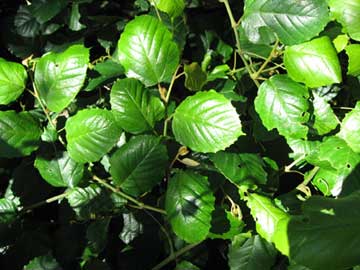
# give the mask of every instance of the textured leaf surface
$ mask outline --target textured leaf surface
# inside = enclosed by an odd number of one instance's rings
[[[33,152],[33,151],[37,149],[40,141],[41,131],[39,124],[31,115],[30,113],[26,112],[17,113],[14,111],[0,111],[0,157],[5,157],[10,158],[17,157],[26,156]]]
[[[163,179],[168,159],[167,152],[165,145],[161,144],[160,139],[156,137],[148,135],[142,135],[133,138],[114,153],[109,161],[111,165],[110,172],[116,185],[120,187],[124,191],[130,195],[137,196],[149,191]]]
[[[284,63],[290,77],[295,81],[304,83],[309,87],[318,87],[342,82],[341,72],[341,68],[337,54],[337,53],[329,37],[324,36],[308,42],[297,45],[290,46],[285,49],[284,56]]]
[[[243,235],[239,235],[233,239],[229,248],[228,259],[230,270],[256,270],[260,269],[265,270],[270,269],[275,262],[277,252],[273,245],[269,243],[258,235],[253,236],[248,239],[244,239]]]
[[[357,153],[360,153],[360,102],[357,102],[356,106],[351,112],[347,113],[341,124],[341,129],[338,135],[340,137],[345,140],[350,147]]]
[[[346,47],[346,53],[348,56],[348,63],[349,61],[347,73],[349,75],[355,76],[359,76],[360,74],[360,61],[359,63],[360,55],[360,45],[358,44],[351,44]]]
[[[203,71],[197,62],[194,62],[188,65],[184,65],[185,79],[185,87],[190,90],[195,91],[200,91],[206,82],[207,78],[207,74]]]
[[[324,97],[321,97],[315,93],[313,93],[314,98],[313,102],[314,112],[313,111],[314,117],[314,127],[318,132],[319,135],[323,135],[331,131],[336,128],[338,124],[338,120],[332,109]]]
[[[214,163],[215,167],[229,180],[233,183],[237,185],[243,185],[253,187],[259,184],[265,184],[267,181],[267,174],[263,167],[264,167],[264,163],[260,157],[255,154],[246,153],[236,154],[234,153],[218,152],[211,157],[211,159]]]
[[[177,108],[174,115],[172,126],[173,132],[177,141],[195,151],[202,152],[215,152],[225,149],[235,142],[239,136],[243,134],[239,117],[235,109],[227,98],[213,90],[206,92],[199,92],[193,96],[186,98]]]
[[[0,104],[6,105],[15,100],[22,94],[24,90],[26,85],[27,75],[25,68],[21,65],[17,63],[13,62],[9,62],[2,58],[0,58]]]
[[[179,51],[176,43],[173,41],[172,36],[168,29],[160,21],[153,17],[148,15],[144,15],[137,17],[126,25],[124,32],[122,33],[118,43],[118,57],[120,62],[125,68],[127,76],[138,79],[147,86],[151,86],[160,82],[169,82],[172,76],[175,71],[179,61]]]
[[[32,38],[39,34],[40,29],[40,25],[41,26],[33,15],[29,6],[25,5],[21,5],[17,11],[16,15],[14,19],[14,24],[16,28],[16,32],[23,37]]]
[[[257,96],[255,100],[255,110],[259,115],[264,125],[269,131],[276,127],[280,134],[286,137],[299,138],[305,138],[308,131],[308,127],[304,125],[309,119],[309,115],[307,112],[309,105],[308,100],[309,94],[307,88],[302,85],[295,82],[285,75],[275,75],[260,85]]]
[[[97,161],[109,151],[113,147],[120,137],[121,129],[116,123],[113,114],[109,111],[101,109],[85,109],[80,111],[74,116],[70,117],[66,122],[65,128],[66,132],[66,138],[68,143],[67,148],[69,154],[72,159],[80,163],[92,162]]]
[[[185,3],[184,0],[170,0],[172,1],[166,0],[155,0],[156,7],[160,10],[168,14],[169,14],[170,17],[174,17],[173,18],[178,16],[181,15],[185,7]]]
[[[110,99],[111,104],[114,115],[119,124],[125,131],[136,134],[153,129],[156,122],[162,119],[164,116],[165,109],[163,104],[159,98],[154,96],[138,81],[136,79],[126,78],[127,79],[118,80],[113,86],[111,90]]]
[[[39,156],[36,159],[34,165],[39,171],[44,180],[45,180],[51,185],[58,187],[75,187],[80,181],[83,175],[84,169],[83,164],[80,164],[71,159],[67,152],[61,152],[56,155],[53,159],[46,159],[45,157]]]
[[[328,0],[328,2],[332,16],[339,22],[343,25],[343,31],[349,34],[351,38],[360,41],[360,20],[359,16],[360,12],[360,2],[357,0]]]
[[[256,0],[247,2],[242,19],[242,25],[249,40],[253,43],[258,43],[264,40],[265,27],[276,33],[282,43],[289,45],[300,43],[311,39],[319,34],[327,24],[329,20],[328,8],[326,2],[322,0],[304,0],[300,1],[294,0],[285,1],[279,0]]]
[[[63,52],[61,53],[48,53],[41,57],[36,66],[35,75],[35,84],[39,93],[40,97],[49,109],[56,112],[60,112],[68,106],[80,90],[85,80],[87,67],[89,60],[89,49],[88,49],[81,45],[73,45]]]
[[[167,218],[171,224],[174,232],[182,239],[190,243],[196,243],[205,239],[209,232],[211,219],[211,214],[214,209],[214,205],[215,199],[206,177],[190,171],[179,171],[169,181],[165,202],[165,207],[167,214]]]
[[[55,16],[66,6],[67,2],[68,1],[62,0],[34,0],[29,7],[31,14],[35,17],[38,22],[42,24],[50,20]]]

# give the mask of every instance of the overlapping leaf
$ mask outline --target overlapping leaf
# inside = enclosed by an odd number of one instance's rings
[[[166,0],[156,0],[154,1],[157,8],[162,11],[169,14],[170,17],[174,17],[173,18],[178,16],[181,15],[185,7],[185,3],[184,0],[174,0],[170,1]]]
[[[352,111],[347,114],[346,115],[341,124],[341,129],[338,135],[340,137],[345,140],[350,147],[357,153],[360,153],[360,135],[359,137],[360,131],[360,102],[357,102],[356,106]]]
[[[323,135],[333,130],[337,127],[338,123],[338,120],[332,109],[328,103],[326,102],[325,98],[321,97],[315,93],[313,93],[314,98],[313,102],[314,112],[313,111],[314,117],[314,127],[318,132],[319,135]]]
[[[360,56],[360,45],[358,44],[350,44],[352,45],[348,45],[345,49],[348,56],[348,63],[349,61],[347,73],[349,75],[355,76],[359,76],[360,74],[360,64],[358,60],[359,60]]]

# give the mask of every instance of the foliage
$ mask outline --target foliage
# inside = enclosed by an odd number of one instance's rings
[[[132,1],[76,0],[1,1],[1,5],[0,111],[0,269],[108,270],[113,269],[314,269],[359,269],[360,265],[360,74],[360,0],[243,0],[140,0]]]

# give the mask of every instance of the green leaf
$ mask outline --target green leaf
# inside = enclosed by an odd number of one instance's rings
[[[276,33],[282,43],[289,45],[301,43],[310,39],[318,35],[329,22],[329,13],[326,1],[320,0],[304,0],[300,1],[296,0],[290,0],[286,1],[278,0],[274,0],[270,1],[266,0],[256,0],[247,2],[242,19],[242,26],[250,42],[255,43],[263,43],[264,37],[269,34],[265,32],[269,29]]]
[[[29,9],[31,13],[36,19],[40,24],[42,24],[50,20],[54,17],[65,7],[66,7],[67,1],[63,0],[34,0],[29,7]]]
[[[144,229],[143,224],[138,221],[137,220],[131,211],[130,213],[124,213],[122,214],[123,220],[123,226],[122,230],[119,235],[119,238],[126,244],[130,244],[137,236],[141,235],[144,231]]]
[[[113,114],[109,111],[102,109],[85,109],[80,111],[74,116],[70,117],[66,122],[65,128],[66,132],[66,138],[68,143],[67,148],[70,157],[77,162],[82,163],[98,161],[113,147],[120,137],[121,131],[120,127],[116,123]]]
[[[358,60],[359,60],[360,56],[360,45],[358,44],[353,44],[346,46],[345,50],[348,57],[348,63],[349,61],[347,73],[349,75],[355,76],[359,76],[360,74],[360,64]]]
[[[355,40],[360,41],[360,20],[358,15],[360,12],[360,2],[357,0],[349,0],[345,1],[339,0],[327,0],[328,4],[330,8],[331,15],[340,23],[342,24],[344,32],[349,34],[351,38]]]
[[[329,37],[325,36],[297,45],[286,47],[284,54],[284,63],[290,77],[295,81],[304,83],[309,87],[313,88],[328,85],[335,83],[339,83],[342,81],[341,72],[341,68],[337,54],[337,53]]]
[[[317,153],[320,142],[319,141],[315,141],[299,139],[294,139],[290,137],[289,137],[287,138],[286,139],[287,143],[293,152],[292,154],[291,152],[291,157],[295,160],[301,157],[302,156],[308,160],[312,158]]]
[[[76,187],[82,178],[84,170],[83,164],[80,164],[71,159],[67,152],[58,152],[54,158],[48,159],[42,156],[37,156],[34,165],[39,171],[43,179],[47,181],[51,185],[57,187]]]
[[[314,92],[313,95],[314,97],[313,102],[314,112],[313,110],[314,118],[314,127],[318,132],[319,135],[323,135],[327,133],[328,133],[336,128],[338,124],[338,120],[332,109],[324,97],[321,97]]]
[[[62,270],[61,266],[60,266],[56,260],[51,254],[47,254],[47,255],[40,256],[33,259],[26,265],[25,265],[23,269],[26,270]]]
[[[213,90],[206,92],[199,92],[194,95],[187,98],[178,106],[174,114],[172,126],[173,132],[177,141],[195,151],[202,152],[215,152],[225,149],[235,142],[239,136],[243,134],[240,121],[237,112],[228,99]]]
[[[250,57],[255,57],[259,56],[265,58],[267,58],[270,54],[272,50],[271,46],[267,44],[255,44],[249,41],[249,40],[246,34],[242,25],[240,25],[237,30],[238,30],[240,37],[240,43],[241,49],[245,52],[243,53],[248,53],[252,56]]]
[[[207,75],[201,68],[197,62],[194,62],[188,65],[186,64],[184,65],[185,79],[185,87],[190,90],[193,91],[200,91],[206,82],[207,80]]]
[[[340,137],[347,142],[347,144],[351,147],[354,152],[359,153],[360,153],[360,138],[359,134],[360,130],[360,102],[357,102],[356,106],[355,107],[351,112],[347,113],[341,124],[341,129],[338,135]]]
[[[255,100],[255,110],[259,115],[265,127],[269,130],[271,130],[276,127],[280,134],[286,137],[299,138],[305,138],[309,129],[305,124],[309,118],[307,111],[309,107],[308,99],[309,95],[308,89],[302,85],[295,82],[285,75],[275,75],[260,85],[257,96]]]
[[[206,177],[190,171],[178,171],[170,180],[168,186],[165,201],[165,208],[167,213],[167,217],[175,233],[182,239],[190,243],[196,243],[204,240],[208,234],[211,226],[211,214],[214,209],[215,198],[210,187]]]
[[[338,35],[333,41],[334,46],[336,49],[336,50],[338,53],[344,50],[347,45],[349,41],[349,37],[348,36],[344,34],[345,35]]]
[[[199,268],[193,264],[187,261],[181,261],[181,262],[177,264],[175,269],[173,270],[200,270],[200,268]]]
[[[247,240],[243,235],[238,235],[233,239],[229,248],[228,259],[228,263],[231,270],[256,270],[260,269],[264,270],[271,269],[275,262],[276,258],[277,252],[273,245],[269,243],[258,235],[253,236]]]
[[[29,112],[23,112],[17,113],[14,111],[0,111],[0,157],[12,158],[15,157],[27,156],[37,149],[39,144],[41,134],[41,130],[38,123],[32,116]]]
[[[127,76],[138,79],[147,86],[154,85],[161,82],[169,82],[179,63],[179,50],[176,43],[173,40],[172,35],[163,23],[151,16],[147,15],[143,15],[137,17],[126,25],[124,32],[122,33],[118,42],[118,57],[120,62],[123,66],[125,68]]]
[[[214,68],[208,75],[206,81],[209,82],[213,81],[217,79],[227,79],[228,77],[228,72],[230,72],[230,69],[228,65],[226,64],[222,64],[224,65],[219,65]]]
[[[336,196],[340,194],[342,190],[342,186],[343,180],[344,182],[343,176],[339,175],[335,169],[323,169],[321,167],[315,176],[312,181],[312,184],[316,187],[326,196]]]
[[[0,224],[7,224],[12,222],[16,219],[18,210],[16,201],[14,199],[6,198],[1,198],[0,201]]]
[[[216,207],[212,214],[211,226],[210,231],[207,238],[214,239],[231,239],[242,231],[244,227],[243,221],[239,218],[235,216],[230,212],[221,207]]]
[[[73,2],[71,7],[71,11],[69,19],[69,29],[73,31],[79,31],[82,29],[86,28],[86,26],[82,24],[81,25],[80,18],[81,20],[81,15],[79,11],[79,4],[74,2]]]
[[[236,185],[241,186],[247,186],[253,189],[258,184],[266,184],[267,180],[267,174],[263,167],[266,166],[262,160],[258,155],[249,153],[241,153],[239,154],[223,152],[219,152],[211,156],[211,160],[213,161],[215,166],[219,171],[222,174],[230,181]]]
[[[110,218],[105,218],[97,220],[96,220],[91,223],[88,227],[86,233],[86,238],[88,241],[88,245],[90,249],[93,253],[98,254],[105,248],[107,242],[109,226],[110,222]]]
[[[21,5],[17,11],[16,15],[14,19],[14,23],[15,29],[17,34],[21,35],[22,37],[31,38],[32,38],[38,35],[40,31],[40,25],[36,19],[33,15],[30,9],[30,6],[25,5]]]
[[[137,196],[149,191],[163,179],[168,159],[167,152],[165,145],[161,144],[160,139],[154,136],[148,135],[143,135],[134,137],[127,143],[117,150],[112,156],[110,160],[111,167],[110,172],[116,185],[120,187],[124,191],[130,195]]]
[[[36,65],[35,74],[35,83],[41,99],[49,109],[55,112],[60,112],[67,107],[76,96],[80,90],[85,80],[87,67],[89,60],[89,49],[88,49],[81,45],[73,45],[63,52],[61,53],[55,53],[51,52],[42,56]]]
[[[88,84],[85,89],[87,91],[91,91],[102,85],[106,83],[111,82],[117,77],[118,77],[124,73],[124,69],[123,68],[120,64],[112,60],[107,60],[107,61],[96,64],[93,70],[100,75],[94,77],[90,79]]]
[[[118,80],[113,86],[111,90],[110,99],[111,106],[118,124],[126,131],[135,134],[150,130],[154,128],[156,121],[161,120],[164,116],[165,109],[163,104],[159,98],[154,96],[138,81],[136,79],[126,78],[127,79]]]
[[[157,8],[162,11],[168,14],[169,14],[170,17],[174,18],[181,15],[182,14],[185,7],[185,3],[184,0],[170,0],[172,1],[166,0],[155,0],[154,2]]]
[[[14,62],[10,62],[0,57],[0,104],[6,105],[17,99],[23,92],[25,90],[27,78],[27,73],[24,67],[20,64]]]

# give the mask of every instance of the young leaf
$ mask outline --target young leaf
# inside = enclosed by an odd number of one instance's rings
[[[0,111],[0,157],[12,158],[15,157],[27,156],[38,148],[39,143],[41,134],[41,130],[39,124],[32,116],[29,112],[23,112],[17,113],[14,111]]]
[[[178,171],[170,180],[166,194],[165,207],[167,214],[167,218],[171,224],[174,231],[180,238],[190,243],[196,243],[204,240],[208,234],[211,226],[211,214],[214,209],[215,198],[210,187],[206,177],[190,171]]]
[[[60,112],[67,107],[76,96],[80,90],[85,80],[87,67],[89,60],[89,49],[88,49],[81,45],[73,45],[63,52],[61,53],[55,53],[51,52],[42,56],[36,65],[35,74],[35,83],[41,99],[50,110],[56,112]]]
[[[299,138],[305,138],[308,131],[308,127],[304,125],[309,119],[309,115],[307,112],[309,105],[308,101],[309,93],[307,88],[302,85],[295,82],[285,75],[276,75],[261,84],[255,102],[255,110],[259,115],[264,125],[269,131],[276,127],[280,134],[286,137]]]
[[[296,0],[290,0],[286,1],[278,0],[274,0],[270,1],[266,0],[256,0],[252,1],[247,1],[242,19],[242,25],[247,36],[252,43],[260,43],[265,40],[263,36],[267,27],[277,34],[281,42],[287,45],[297,44],[311,39],[319,34],[327,24],[329,20],[328,8],[326,2],[321,0],[304,0],[300,1]]]
[[[116,123],[115,119],[112,112],[102,109],[85,109],[80,111],[74,116],[70,117],[66,122],[65,128],[66,132],[66,138],[68,143],[67,148],[70,157],[75,161],[81,163],[92,162],[97,161],[109,151],[113,147],[120,137],[121,129]]]
[[[357,0],[349,0],[345,1],[341,0],[327,0],[329,7],[330,5],[330,10],[332,15],[338,22],[342,24],[344,32],[349,34],[351,38],[355,40],[360,41],[360,22],[358,14],[360,13],[360,2]]]
[[[118,59],[125,69],[127,76],[138,79],[147,86],[154,85],[161,82],[169,82],[172,76],[175,71],[179,61],[179,50],[176,43],[174,42],[171,34],[164,24],[154,17],[147,15],[143,15],[137,17],[126,25],[125,29],[118,42]]]
[[[233,239],[229,248],[228,259],[228,263],[231,270],[270,270],[274,264],[276,259],[277,252],[273,245],[269,243],[258,235],[253,236],[247,239],[242,235],[238,235]]]
[[[348,59],[349,64],[348,67],[347,74],[353,76],[359,76],[360,74],[360,64],[358,60],[359,60],[360,56],[360,45],[358,44],[353,44],[349,45],[345,48]],[[359,36],[360,38],[360,34],[359,32]]]
[[[120,187],[124,191],[130,195],[137,196],[149,191],[157,184],[161,181],[165,174],[165,170],[168,160],[167,151],[165,145],[161,144],[160,139],[154,136],[148,135],[142,135],[133,138],[114,153],[110,160],[111,167],[110,172],[116,185]]]
[[[166,0],[155,0],[154,3],[156,7],[157,8],[162,11],[168,14],[169,14],[170,17],[174,18],[182,14],[185,7],[185,3],[184,0],[170,0],[172,1]]]
[[[297,45],[290,46],[285,49],[284,56],[284,63],[290,77],[295,81],[304,83],[309,87],[318,87],[342,82],[341,72],[341,68],[337,54],[337,53],[329,37],[325,36]]]
[[[347,144],[351,147],[354,152],[359,153],[360,153],[360,135],[359,137],[360,131],[360,102],[357,102],[356,106],[351,112],[347,113],[341,124],[341,129],[338,135],[340,137],[347,142]]]
[[[314,121],[314,128],[317,130],[319,135],[323,135],[331,131],[336,128],[338,124],[338,120],[332,109],[328,103],[326,102],[325,98],[321,97],[315,93],[313,93],[314,98],[313,103],[314,111],[313,113],[315,118]]]
[[[76,187],[82,178],[84,170],[83,164],[80,164],[71,159],[67,152],[60,152],[52,159],[47,159],[41,156],[37,156],[34,165],[39,171],[44,180],[45,180],[51,185],[57,187]]]
[[[173,132],[177,141],[195,151],[202,152],[215,152],[225,149],[235,142],[239,136],[243,134],[240,121],[237,112],[228,99],[213,90],[206,92],[199,92],[193,96],[186,98],[177,108],[174,114],[172,126]]]
[[[197,62],[194,62],[188,65],[184,64],[185,80],[185,87],[190,90],[193,91],[200,91],[206,82],[207,78],[207,74],[203,71]]]
[[[14,62],[10,62],[0,57],[0,104],[6,105],[15,100],[22,94],[24,90],[26,85],[27,75],[25,68],[20,64]]]
[[[135,134],[137,134],[154,128],[156,121],[161,120],[164,116],[165,109],[163,104],[159,98],[152,95],[137,79],[127,78],[126,79],[118,80],[113,86],[111,90],[110,99],[111,104],[114,115],[120,126],[126,131]]]

